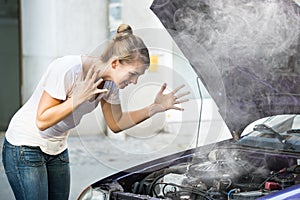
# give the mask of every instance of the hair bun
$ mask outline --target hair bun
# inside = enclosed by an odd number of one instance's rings
[[[133,34],[132,28],[128,25],[126,24],[122,24],[118,27],[117,32],[118,33],[124,33]]]
[[[118,27],[117,32],[113,40],[118,41],[120,41],[128,37],[133,34],[132,28],[128,25],[126,24],[122,24]]]

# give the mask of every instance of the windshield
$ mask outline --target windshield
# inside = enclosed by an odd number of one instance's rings
[[[296,152],[300,152],[300,119],[299,115],[276,115],[278,116],[273,116],[262,119],[257,121],[253,123],[244,131],[245,135],[237,142],[240,145],[252,147],[257,147],[276,150]]]

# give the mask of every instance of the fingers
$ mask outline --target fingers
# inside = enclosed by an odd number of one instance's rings
[[[97,87],[103,82],[103,78],[101,78],[96,82],[95,83],[96,87]]]
[[[174,89],[171,93],[175,94],[181,89],[186,86],[183,84]],[[167,85],[168,84],[164,83],[161,88],[160,91],[160,93],[163,93],[167,86]],[[190,93],[188,92],[184,93],[183,93],[179,95],[177,95],[177,98],[179,98],[188,94]]]
[[[174,94],[178,92],[178,91],[184,87],[185,87],[184,83],[183,85],[181,85],[176,88],[171,92]]]
[[[83,76],[83,72],[79,73],[79,74],[76,80],[78,82],[80,82],[82,80]]]
[[[174,101],[174,105],[184,103],[189,101],[189,99],[187,98],[183,99],[179,99],[181,98],[188,95],[189,94],[191,93],[189,91],[180,93],[176,95],[175,94],[186,85],[181,85],[179,86],[172,91],[171,94],[173,94]],[[183,111],[185,109],[181,108],[177,107],[178,106],[173,106],[172,109]]]
[[[103,79],[101,78],[94,84],[95,88],[95,94],[101,93],[105,93],[108,92],[108,89],[104,88],[105,89],[99,89],[98,87],[101,83],[102,81],[103,83]]]
[[[161,88],[159,92],[160,93],[162,94],[166,88],[168,86],[166,85],[168,84],[164,83]]]
[[[175,96],[175,99],[178,99],[187,95],[191,93],[189,92],[186,92],[178,94]]]
[[[89,69],[86,76],[84,81],[91,90],[91,94],[97,94],[104,93],[108,92],[108,89],[99,89],[98,86],[104,81],[103,78],[101,78],[98,80],[97,80],[100,76],[101,70],[96,70],[95,65],[92,65]]]
[[[178,108],[180,107],[173,106],[172,109],[179,110],[179,111],[183,111],[185,109],[181,108]]]
[[[95,90],[95,94],[107,93],[108,91],[108,89],[104,88],[106,89],[99,89]]]
[[[95,69],[95,65],[92,65],[89,69],[86,76],[84,81],[91,87],[95,87],[94,88],[98,87],[103,80],[101,77],[99,80],[97,80],[100,76],[101,70],[97,70]]]
[[[189,99],[184,99],[180,100],[177,100],[173,103],[175,104],[179,104],[184,103],[189,101]]]
[[[88,80],[92,78],[92,77],[95,73],[94,74],[95,69],[95,65],[92,65],[89,69],[85,78],[85,80]]]
[[[185,98],[187,99],[183,99],[179,100],[181,98],[188,95],[189,94],[191,93],[189,91],[177,94],[178,95],[175,95],[178,91],[184,87],[184,85],[182,85],[176,88],[171,92],[174,96],[173,97],[175,101],[174,104],[178,104],[183,103],[189,101],[189,99]]]

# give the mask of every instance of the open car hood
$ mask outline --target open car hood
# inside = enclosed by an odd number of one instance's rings
[[[218,1],[208,0],[154,0],[150,8],[155,13],[190,63],[204,84],[217,105],[221,115],[231,132],[240,135],[246,126],[258,119],[268,116],[282,114],[300,114],[300,7],[292,0],[222,0]]]

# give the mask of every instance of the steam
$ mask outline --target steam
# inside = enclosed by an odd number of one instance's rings
[[[253,176],[264,177],[268,176],[270,171],[266,168],[267,164],[264,155],[259,159],[257,158],[249,160],[244,157],[243,152],[236,150],[227,150],[215,150],[211,151],[208,155],[208,160],[205,162],[199,162],[198,157],[194,158],[193,164],[189,171],[189,175],[193,177],[200,177],[201,179],[213,181],[211,180],[215,179],[223,178],[226,174],[229,178],[237,180],[243,176],[247,176],[249,175]]]
[[[287,66],[288,61],[288,57],[295,54],[297,49],[292,47],[298,43],[300,30],[300,20],[299,9],[296,10],[292,3],[287,3],[286,0],[254,0],[250,1],[242,0],[237,1],[219,0],[221,1],[210,0],[202,1],[200,5],[194,6],[198,2],[191,0],[189,6],[180,8],[175,12],[174,19],[175,28],[179,31],[189,32],[189,35],[197,36],[192,39],[209,51],[211,56],[215,57],[216,66],[222,66],[226,60],[229,66],[234,59],[235,66],[272,66],[276,68],[282,68]]]
[[[183,52],[188,58],[197,73],[207,88],[210,94],[220,109],[220,113],[230,130],[239,134],[248,124],[260,118],[278,114],[294,114],[300,112],[298,107],[300,100],[298,96],[300,89],[299,85],[300,63],[300,7],[292,0],[191,0],[187,1],[181,0],[174,0],[165,5],[163,11],[158,10],[160,5],[154,4],[153,8]]]

